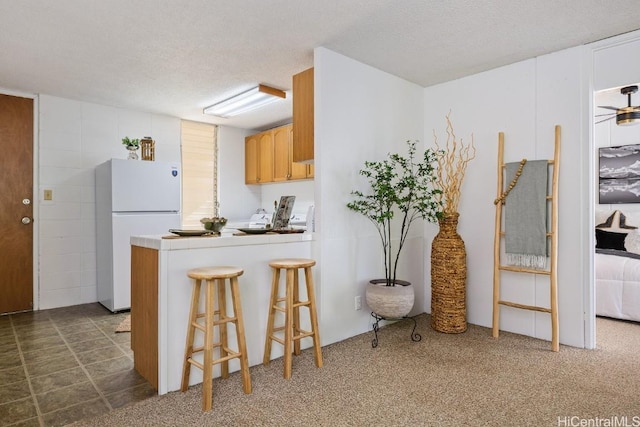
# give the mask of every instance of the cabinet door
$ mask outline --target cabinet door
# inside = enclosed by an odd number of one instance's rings
[[[289,131],[289,141],[288,148],[290,156],[290,179],[304,179],[308,177],[307,172],[308,169],[306,164],[301,163],[293,162],[293,126],[290,126]]]
[[[290,140],[291,126],[283,126],[273,130],[274,160],[274,166],[273,181],[284,181],[291,178]]]
[[[255,135],[252,135],[245,138],[245,184],[255,184],[259,182],[258,159],[258,138],[259,134]]]
[[[273,182],[274,173],[274,167],[273,158],[274,160],[273,132],[269,131],[258,134],[258,162],[259,166],[258,181],[260,183]]]
[[[312,164],[308,164],[307,167],[307,178],[314,178],[314,165]]]
[[[293,76],[293,124],[294,128],[293,149],[293,162],[299,162],[313,160],[314,156],[314,69],[311,68]]]

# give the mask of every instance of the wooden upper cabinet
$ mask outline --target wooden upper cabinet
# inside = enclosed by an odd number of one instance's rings
[[[293,162],[293,125],[290,124],[245,137],[245,184],[255,184],[313,178],[313,165]]]
[[[259,134],[258,144],[259,152],[259,183],[273,182],[274,174],[274,155],[273,134],[271,131],[267,131]]]
[[[293,162],[311,162],[314,158],[314,69],[311,68],[293,76]]]
[[[245,138],[245,184],[255,184],[259,182],[258,157],[258,138],[259,134],[255,134],[257,135],[252,135]]]
[[[273,182],[274,170],[273,138],[271,130],[257,134],[245,137],[245,184],[255,184],[269,182]]]
[[[308,174],[309,167],[312,166],[303,163],[293,162],[293,124],[289,128],[289,143],[288,148],[290,159],[290,179],[303,179],[308,178],[313,176]]]
[[[314,178],[314,164],[307,164],[307,178]]]
[[[291,179],[291,166],[290,143],[292,125],[275,128],[273,131],[273,142],[274,148],[273,152],[274,158],[274,172],[273,181],[277,182]]]
[[[293,125],[288,125],[273,129],[274,153],[274,182],[290,180],[294,180],[305,179],[309,177],[308,171],[309,165],[293,162]]]

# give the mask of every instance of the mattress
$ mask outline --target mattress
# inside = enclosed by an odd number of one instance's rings
[[[595,271],[596,311],[596,315],[628,320],[640,321],[640,259],[606,253],[595,253]]]

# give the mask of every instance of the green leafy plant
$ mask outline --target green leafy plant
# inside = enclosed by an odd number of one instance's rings
[[[140,140],[138,139],[131,139],[128,137],[124,137],[122,140],[122,144],[128,147],[133,147],[138,148],[140,143]]]
[[[438,153],[430,148],[425,150],[421,158],[416,158],[416,141],[407,141],[408,153],[406,157],[396,154],[389,154],[387,159],[377,162],[365,161],[364,168],[358,173],[368,179],[370,191],[367,195],[358,190],[351,192],[355,199],[346,205],[351,210],[365,216],[375,225],[380,237],[385,260],[385,277],[387,286],[394,286],[396,281],[396,272],[400,255],[412,223],[419,218],[432,222],[437,222],[437,217],[443,208],[440,200],[441,190],[435,187],[436,176],[435,165]],[[394,231],[398,229],[397,248],[394,248]],[[396,216],[400,222],[393,227]]]

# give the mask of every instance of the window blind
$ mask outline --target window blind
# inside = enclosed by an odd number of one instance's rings
[[[210,124],[188,121],[181,121],[182,189],[182,228],[201,228],[200,218],[217,216],[217,126]]]

